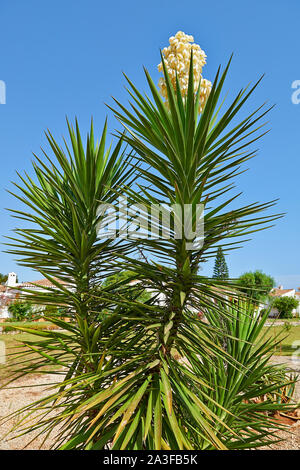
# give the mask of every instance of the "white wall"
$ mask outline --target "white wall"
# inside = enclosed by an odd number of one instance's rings
[[[8,308],[9,307],[5,306],[1,308],[0,313],[0,318],[11,318],[11,315],[9,311],[8,312]]]

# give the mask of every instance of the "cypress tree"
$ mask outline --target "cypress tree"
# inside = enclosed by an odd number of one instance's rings
[[[217,252],[213,273],[213,278],[220,279],[226,279],[229,277],[229,273],[227,265],[223,251],[221,247],[219,247]]]

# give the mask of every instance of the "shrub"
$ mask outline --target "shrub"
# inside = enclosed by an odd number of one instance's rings
[[[5,326],[0,326],[2,329],[2,333],[6,333],[16,331],[14,327],[10,326],[3,325]]]
[[[279,314],[279,318],[293,318],[293,314],[292,311],[298,307],[299,303],[300,302],[292,297],[278,297],[276,298],[275,298],[272,304],[273,308],[277,309],[277,310]]]
[[[17,300],[11,304],[10,305],[8,309],[11,314],[14,321],[21,321],[30,320],[33,318],[34,314],[33,308],[31,302],[21,301],[22,300]]]
[[[275,280],[270,276],[261,271],[257,270],[253,272],[247,272],[243,274],[239,277],[237,282],[239,289],[247,295],[251,300],[257,304],[262,301],[266,299],[269,293],[275,284]]]

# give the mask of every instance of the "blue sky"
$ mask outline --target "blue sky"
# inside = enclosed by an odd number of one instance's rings
[[[99,131],[108,112],[111,132],[117,124],[104,103],[111,103],[111,95],[126,101],[122,71],[126,72],[142,90],[146,88],[142,65],[146,66],[157,82],[159,76],[156,67],[159,62],[159,49],[168,45],[168,38],[179,30],[192,34],[207,54],[207,64],[203,71],[204,77],[212,80],[218,65],[226,62],[233,51],[234,61],[224,89],[232,94],[265,72],[265,78],[248,105],[249,111],[265,101],[277,105],[269,116],[271,132],[259,142],[259,155],[249,163],[249,170],[237,182],[238,189],[244,192],[242,201],[247,203],[281,198],[275,211],[287,213],[274,228],[254,235],[252,241],[228,257],[228,263],[231,276],[237,276],[247,270],[261,269],[270,274],[287,287],[300,287],[299,233],[300,229],[299,190],[300,172],[300,105],[291,104],[292,82],[300,79],[299,50],[299,30],[300,4],[297,0],[281,1],[271,0],[244,2],[234,0],[209,2],[153,0],[149,2],[116,0],[109,2],[90,0],[15,1],[1,0],[0,9],[0,79],[6,83],[6,105],[0,104],[0,204],[1,236],[9,235],[18,222],[10,217],[5,208],[19,208],[18,203],[5,191],[12,188],[10,181],[15,180],[15,171],[30,170],[32,152],[40,154],[40,147],[45,145],[44,129],[49,128],[58,139],[66,132],[65,115],[72,119],[77,116],[84,133],[92,116]],[[34,280],[38,276],[25,268],[18,267],[11,255],[0,253],[0,272],[17,271],[21,280]],[[206,266],[205,273],[211,272],[213,266]]]

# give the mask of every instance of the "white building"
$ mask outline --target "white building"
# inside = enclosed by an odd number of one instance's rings
[[[293,316],[300,316],[300,289],[299,287],[297,291],[294,289],[283,289],[283,288],[282,284],[276,288],[272,289],[270,293],[270,296],[274,298],[279,297],[290,297],[294,298],[299,301],[298,307],[292,311]],[[271,308],[270,316],[274,317],[278,316],[278,312],[275,308]]]
[[[19,298],[20,293],[20,289],[25,288],[37,291],[44,292],[43,287],[50,287],[56,289],[58,288],[47,279],[43,279],[35,281],[30,282],[18,283],[16,273],[12,272],[8,274],[8,278],[5,285],[0,285],[0,319],[6,318],[10,318],[9,305]],[[56,279],[60,284],[67,284],[60,280]]]

